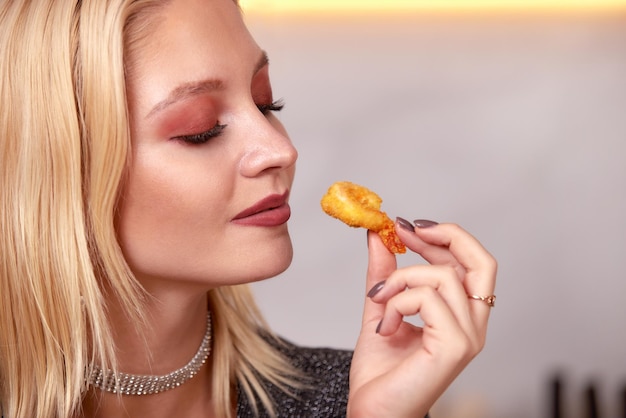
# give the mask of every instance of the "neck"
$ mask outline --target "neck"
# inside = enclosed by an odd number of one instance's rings
[[[142,396],[120,396],[93,388],[87,393],[83,405],[83,418],[106,418],[110,417],[137,418],[162,418],[179,416],[190,417],[214,417],[214,406],[209,395],[211,386],[210,365],[191,380],[187,382],[182,386],[172,390],[158,394]]]
[[[88,378],[89,384],[94,387],[103,390],[124,395],[148,395],[155,394],[170,390],[180,386],[196,375],[201,367],[206,363],[211,351],[212,327],[210,312],[206,320],[206,330],[202,340],[200,346],[190,361],[184,366],[173,371],[163,375],[145,374],[132,374],[103,369],[94,364]]]
[[[147,322],[152,325],[139,331],[134,323],[129,323],[125,316],[118,310],[112,309],[111,318],[117,350],[118,370],[122,373],[142,375],[165,375],[185,366],[197,352],[206,333],[207,319],[207,307],[206,292],[197,295],[177,298],[170,295],[166,298],[153,298],[146,311]],[[211,400],[211,360],[200,368],[195,376],[174,389],[150,395],[134,396],[118,395],[92,387],[84,403],[85,417],[106,417],[110,416],[131,417],[146,417],[197,416],[210,417],[213,410]]]

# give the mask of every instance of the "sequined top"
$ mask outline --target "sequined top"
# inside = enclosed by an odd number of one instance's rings
[[[270,383],[265,382],[268,393],[275,402],[277,418],[333,418],[346,417],[349,386],[349,374],[352,355],[351,351],[326,348],[310,348],[300,347],[285,341],[285,345],[277,347],[286,357],[296,369],[300,370],[309,378],[306,389],[296,390],[292,397]],[[249,401],[240,388],[237,406],[237,418],[257,418]],[[265,410],[259,412],[258,418],[270,418]],[[261,408],[260,402],[256,403]],[[429,418],[428,414],[425,418]]]
[[[307,388],[295,390],[293,396],[286,394],[280,389],[265,381],[268,393],[275,403],[278,418],[323,418],[346,417],[349,382],[349,372],[352,355],[351,351],[322,348],[309,348],[299,347],[287,342],[278,348],[287,358],[295,368],[303,372],[308,377]],[[241,390],[237,405],[237,418],[255,418],[254,410],[248,400]],[[259,418],[267,418],[270,416],[264,411],[260,411]]]

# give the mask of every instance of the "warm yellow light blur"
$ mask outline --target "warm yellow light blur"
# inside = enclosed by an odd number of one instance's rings
[[[284,13],[307,14],[329,13],[333,14],[354,13],[395,13],[418,12],[471,12],[508,11],[610,11],[626,11],[626,0],[239,0],[242,6],[246,12],[259,13]]]

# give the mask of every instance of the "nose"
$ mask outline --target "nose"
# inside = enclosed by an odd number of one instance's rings
[[[288,136],[286,131],[278,119],[272,114],[266,116],[257,111],[255,116],[250,119],[250,123],[246,130],[246,145],[244,154],[240,161],[240,171],[243,176],[248,177],[254,177],[266,171],[288,169],[295,165],[298,155],[297,151]]]

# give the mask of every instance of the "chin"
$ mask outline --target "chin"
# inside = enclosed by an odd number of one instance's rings
[[[274,277],[284,272],[291,264],[293,257],[293,248],[290,241],[289,241],[288,245],[283,246],[283,248],[273,249],[270,251],[264,252],[263,257],[255,257],[256,261],[251,267],[251,274],[249,277],[249,282],[256,282]]]
[[[204,256],[195,255],[193,259],[197,261],[194,267],[189,266],[194,262],[182,263],[188,267],[190,281],[208,284],[212,287],[245,284],[259,281],[274,277],[284,272],[291,264],[293,257],[293,248],[291,240],[288,234],[282,234],[269,239],[265,236],[238,236],[226,245],[220,246],[218,251]]]

